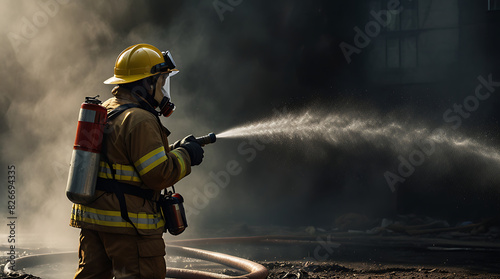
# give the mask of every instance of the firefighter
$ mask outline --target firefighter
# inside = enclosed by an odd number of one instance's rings
[[[165,245],[162,237],[165,221],[157,203],[161,190],[171,186],[191,173],[191,166],[201,164],[203,157],[203,149],[190,135],[170,146],[166,137],[171,133],[160,122],[159,115],[169,116],[175,108],[170,99],[169,80],[178,71],[169,52],[162,52],[152,45],[138,44],[129,47],[119,54],[115,64],[114,75],[103,83],[116,85],[112,90],[113,97],[102,103],[108,112],[108,124],[106,128],[94,200],[87,204],[73,204],[70,225],[81,229],[79,241],[79,266],[74,279],[95,278],[165,278],[166,266],[164,259]],[[110,114],[116,114],[113,119]]]

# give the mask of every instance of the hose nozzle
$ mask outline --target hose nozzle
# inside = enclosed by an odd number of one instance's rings
[[[200,145],[204,145],[216,142],[216,135],[213,133],[209,133],[209,134],[204,136],[198,137],[197,136],[196,140]]]

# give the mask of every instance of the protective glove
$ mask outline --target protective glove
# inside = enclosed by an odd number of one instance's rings
[[[187,136],[181,140],[177,140],[172,146],[171,144],[171,149],[174,149],[180,147],[181,145],[191,141],[196,141],[196,139],[193,135],[189,135]]]
[[[187,141],[181,144],[180,143],[180,147],[184,148],[188,153],[190,157],[191,161],[191,166],[199,165],[202,162],[203,158],[204,151],[201,146],[197,141]]]

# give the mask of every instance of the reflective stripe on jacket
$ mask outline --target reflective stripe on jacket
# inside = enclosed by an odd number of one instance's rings
[[[106,179],[113,179],[111,168],[115,170],[115,180],[145,189],[151,189],[155,191],[153,200],[157,200],[162,189],[169,187],[190,173],[191,169],[190,157],[184,148],[170,149],[167,138],[169,131],[162,126],[153,114],[141,108],[130,108],[111,120],[105,134],[104,147],[111,166],[101,157],[98,177]],[[70,225],[74,227],[85,228],[114,233],[138,234],[131,224],[122,219],[119,203],[115,194],[97,190],[95,196],[96,200],[89,204],[83,205],[73,204]],[[164,222],[155,202],[146,200],[136,196],[125,194],[128,215],[140,234],[147,235],[162,234]],[[115,86],[112,92],[114,96],[102,104],[109,112],[121,105],[129,103],[138,103],[129,91]]]
[[[133,228],[131,224],[122,219],[120,211],[106,210],[101,210],[78,204],[74,204],[72,211],[72,220],[98,225],[119,228]],[[151,214],[143,213],[134,213],[128,212],[129,218],[137,229],[148,230],[155,230],[160,228],[163,229],[165,222],[160,213]]]
[[[126,182],[128,181],[141,182],[140,176],[138,175],[133,166],[127,165],[115,164],[111,164],[115,172],[115,179],[119,181]],[[98,176],[99,177],[107,179],[114,179],[109,165],[105,162],[101,160]]]

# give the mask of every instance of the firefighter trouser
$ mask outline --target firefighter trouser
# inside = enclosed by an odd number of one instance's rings
[[[151,279],[164,279],[166,275],[166,266],[164,258],[165,252],[165,245],[161,235],[146,236],[117,234],[101,232],[87,229],[82,229],[80,235],[79,258],[79,266],[74,279],[112,279],[113,275],[117,279],[140,279],[144,278]]]

